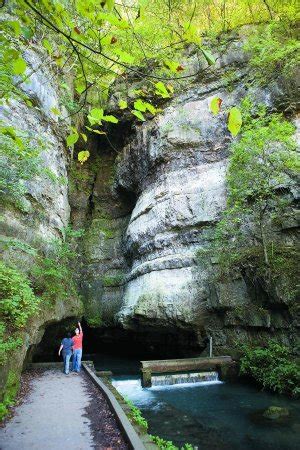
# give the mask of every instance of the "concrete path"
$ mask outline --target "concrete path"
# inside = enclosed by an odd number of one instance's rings
[[[23,403],[17,408],[15,416],[6,424],[4,428],[0,428],[0,450],[86,450],[94,448],[90,420],[84,416],[85,408],[90,404],[90,398],[85,387],[85,381],[82,375],[71,374],[67,376],[57,370],[48,370],[32,382],[32,391]]]

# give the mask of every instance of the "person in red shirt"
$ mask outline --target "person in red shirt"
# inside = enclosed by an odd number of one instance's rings
[[[72,339],[73,343],[73,372],[78,373],[79,373],[81,368],[82,350],[82,345],[83,335],[82,328],[80,322],[78,322],[78,328],[75,329],[75,335]]]

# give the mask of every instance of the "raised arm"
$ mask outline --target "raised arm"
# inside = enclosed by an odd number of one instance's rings
[[[60,357],[61,350],[63,349],[63,345],[61,343],[58,354]]]
[[[82,329],[81,324],[78,320],[78,325],[80,333],[81,335],[82,333]]]

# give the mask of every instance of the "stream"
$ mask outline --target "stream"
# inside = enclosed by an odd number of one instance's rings
[[[195,446],[200,450],[298,450],[300,444],[299,440],[300,428],[300,402],[289,398],[258,390],[255,386],[237,383],[214,381],[168,386],[154,386],[150,388],[142,388],[139,373],[139,361],[131,359],[102,355],[98,355],[94,358],[94,363],[97,370],[111,370],[114,374],[112,380],[115,387],[123,396],[128,398],[141,410],[149,425],[148,432],[168,440],[172,440],[175,445],[180,446],[187,442]],[[290,413],[289,417],[273,421],[262,417],[262,411],[272,405],[289,408]]]

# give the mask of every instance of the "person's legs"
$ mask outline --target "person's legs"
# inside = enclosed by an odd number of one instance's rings
[[[65,352],[62,353],[64,365],[63,371],[65,374],[66,370],[66,358],[67,354],[66,356]]]
[[[77,372],[80,372],[81,366],[82,353],[82,349],[78,349],[77,352],[78,352],[77,355]]]
[[[77,370],[77,350],[74,350],[73,355],[73,371],[76,372]]]
[[[71,353],[70,353],[66,355],[65,360],[65,374],[69,374],[69,366],[71,355]]]

